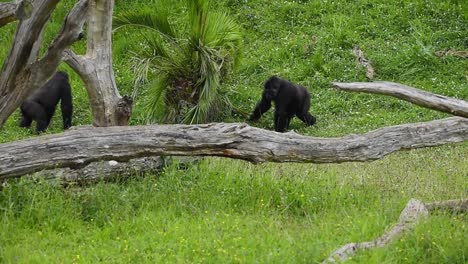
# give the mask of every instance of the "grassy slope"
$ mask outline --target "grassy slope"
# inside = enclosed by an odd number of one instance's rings
[[[184,170],[174,165],[159,176],[153,175],[125,182],[64,189],[43,182],[35,183],[25,180],[11,183],[0,192],[0,262],[39,263],[93,263],[99,261],[123,263],[134,262],[252,262],[273,263],[322,261],[335,247],[348,242],[372,239],[394,223],[408,199],[412,197],[427,201],[467,197],[468,148],[465,144],[397,153],[377,162],[330,165],[298,164],[275,164],[253,165],[245,162],[214,158]],[[357,67],[350,49],[357,43],[374,64],[378,79],[396,81],[445,95],[468,99],[467,71],[468,61],[453,57],[437,58],[432,55],[434,51],[448,49],[467,50],[468,22],[458,1],[363,1],[274,1],[261,0],[247,1],[225,0],[217,4],[231,13],[244,27],[245,38],[243,63],[238,71],[225,85],[231,89],[231,98],[238,108],[249,111],[259,97],[262,82],[271,74],[277,74],[308,87],[313,95],[312,111],[320,121],[315,127],[305,128],[296,120],[291,124],[299,133],[317,136],[334,136],[367,131],[381,126],[435,119],[446,116],[386,97],[338,92],[330,88],[329,82],[333,80],[348,81],[365,80],[364,70]],[[354,261],[358,263],[464,263],[468,257],[467,215],[440,214],[432,216],[418,226],[416,230],[386,248],[360,253]],[[118,32],[114,39],[114,53],[116,80],[123,94],[131,91],[132,75],[128,68],[128,49],[138,46],[138,36],[131,32]],[[75,98],[75,124],[89,124],[90,116],[85,91],[77,76],[72,75]],[[32,132],[17,128],[17,112],[0,133],[0,143],[33,136]],[[46,40],[50,40],[58,29],[64,10],[72,5],[72,1],[65,1],[53,19]],[[0,42],[5,48],[11,41],[14,25],[0,29]],[[123,0],[117,2],[116,11],[152,2]],[[256,125],[268,128],[273,126],[270,112]],[[61,123],[57,114],[49,133],[60,132]],[[134,123],[139,123],[138,113],[141,109],[137,102]],[[5,58],[8,49],[0,49],[0,58]],[[243,121],[237,117],[230,117],[226,121]],[[77,43],[76,49],[83,50],[83,43]]]

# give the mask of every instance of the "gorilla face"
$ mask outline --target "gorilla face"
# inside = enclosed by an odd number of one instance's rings
[[[268,88],[267,87],[264,91],[265,100],[266,99],[271,101],[273,100],[277,97],[278,93],[278,88],[272,87]]]
[[[273,76],[265,82],[263,94],[264,98],[270,101],[274,100],[277,96],[279,92],[280,86],[280,84],[277,77],[275,76]]]

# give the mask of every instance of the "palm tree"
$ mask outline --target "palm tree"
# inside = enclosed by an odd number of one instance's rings
[[[220,87],[222,82],[236,65],[240,56],[241,36],[239,27],[226,13],[209,11],[209,0],[185,0],[186,17],[180,24],[171,24],[169,14],[167,9],[159,7],[151,9],[147,7],[122,13],[114,17],[114,30],[129,26],[136,27],[148,34],[144,34],[143,48],[133,52],[132,65],[136,75],[135,83],[138,85],[144,83],[146,88],[146,120],[150,122],[169,122],[200,123],[212,120],[222,107],[230,106],[229,100],[222,94]]]

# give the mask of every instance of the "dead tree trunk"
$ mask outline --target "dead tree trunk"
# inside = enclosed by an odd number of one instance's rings
[[[78,73],[84,82],[88,93],[93,115],[93,126],[120,126],[127,125],[132,111],[132,102],[131,98],[126,96],[121,97],[116,86],[112,64],[112,16],[114,0],[90,0],[90,5],[88,17],[88,27],[87,52],[85,56],[76,55],[72,50],[66,50],[63,55],[64,61]]]
[[[76,128],[60,134],[39,137],[4,144],[0,144],[0,179],[18,176],[45,169],[68,167],[79,168],[97,160],[108,160],[125,161],[132,158],[163,155],[186,156],[220,156],[250,161],[255,163],[268,161],[279,162],[299,162],[334,163],[352,161],[366,161],[379,159],[390,153],[399,150],[432,146],[468,140],[468,119],[457,117],[422,123],[408,124],[383,128],[360,135],[350,135],[339,138],[321,138],[302,136],[295,133],[278,133],[248,126],[244,124],[229,124],[177,125],[128,126],[103,128],[95,127]]]
[[[354,92],[363,92],[386,95],[392,96],[415,104],[427,108],[468,118],[468,102],[466,101],[457,99],[435,94],[411,87],[396,83],[388,82],[368,82],[342,83],[334,82],[333,84],[337,89]]]
[[[35,0],[30,7],[26,4],[20,4],[16,13],[21,15],[17,17],[19,20],[16,31],[14,42],[11,50],[2,68],[0,78],[0,129],[6,120],[33,91],[43,85],[55,72],[61,60],[61,55],[63,50],[81,37],[82,29],[88,4],[88,0],[80,0],[69,13],[66,18],[59,33],[42,58],[39,58],[39,52],[42,42],[42,33],[49,18],[56,5],[59,0]],[[29,10],[20,10],[21,8],[32,8],[31,16],[27,18]]]

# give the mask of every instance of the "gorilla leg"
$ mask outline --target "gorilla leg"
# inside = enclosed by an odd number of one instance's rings
[[[308,94],[305,99],[304,97],[304,102],[301,109],[300,109],[298,113],[296,113],[296,116],[301,120],[308,126],[314,125],[316,122],[316,118],[309,113],[310,103],[310,97]]]
[[[23,109],[21,109],[22,117],[20,124],[20,127],[24,127],[28,128],[30,127],[33,120]]]
[[[303,121],[307,126],[311,126],[315,124],[316,122],[316,118],[308,112],[304,114],[305,117]]]
[[[42,132],[46,130],[49,124],[50,120],[49,114],[47,113],[43,107],[43,106],[36,102],[32,101],[26,101],[26,102],[22,104],[21,109],[23,116],[23,120],[22,120],[20,125],[26,125],[28,121],[29,123],[29,127],[33,119],[37,122],[36,126],[36,132],[38,133]]]
[[[285,132],[285,131],[289,125],[291,118],[288,118],[288,114],[286,112],[282,111],[275,111],[274,117],[275,123],[275,131],[278,132]]]
[[[68,84],[68,87],[64,88],[63,87],[64,91],[62,91],[61,104],[61,108],[63,121],[63,125],[64,129],[68,129],[72,124],[72,116],[73,108],[71,92],[70,86]]]
[[[304,113],[297,114],[297,117],[304,122],[307,126],[311,126],[315,124],[316,122],[316,118],[308,112],[302,112]]]

